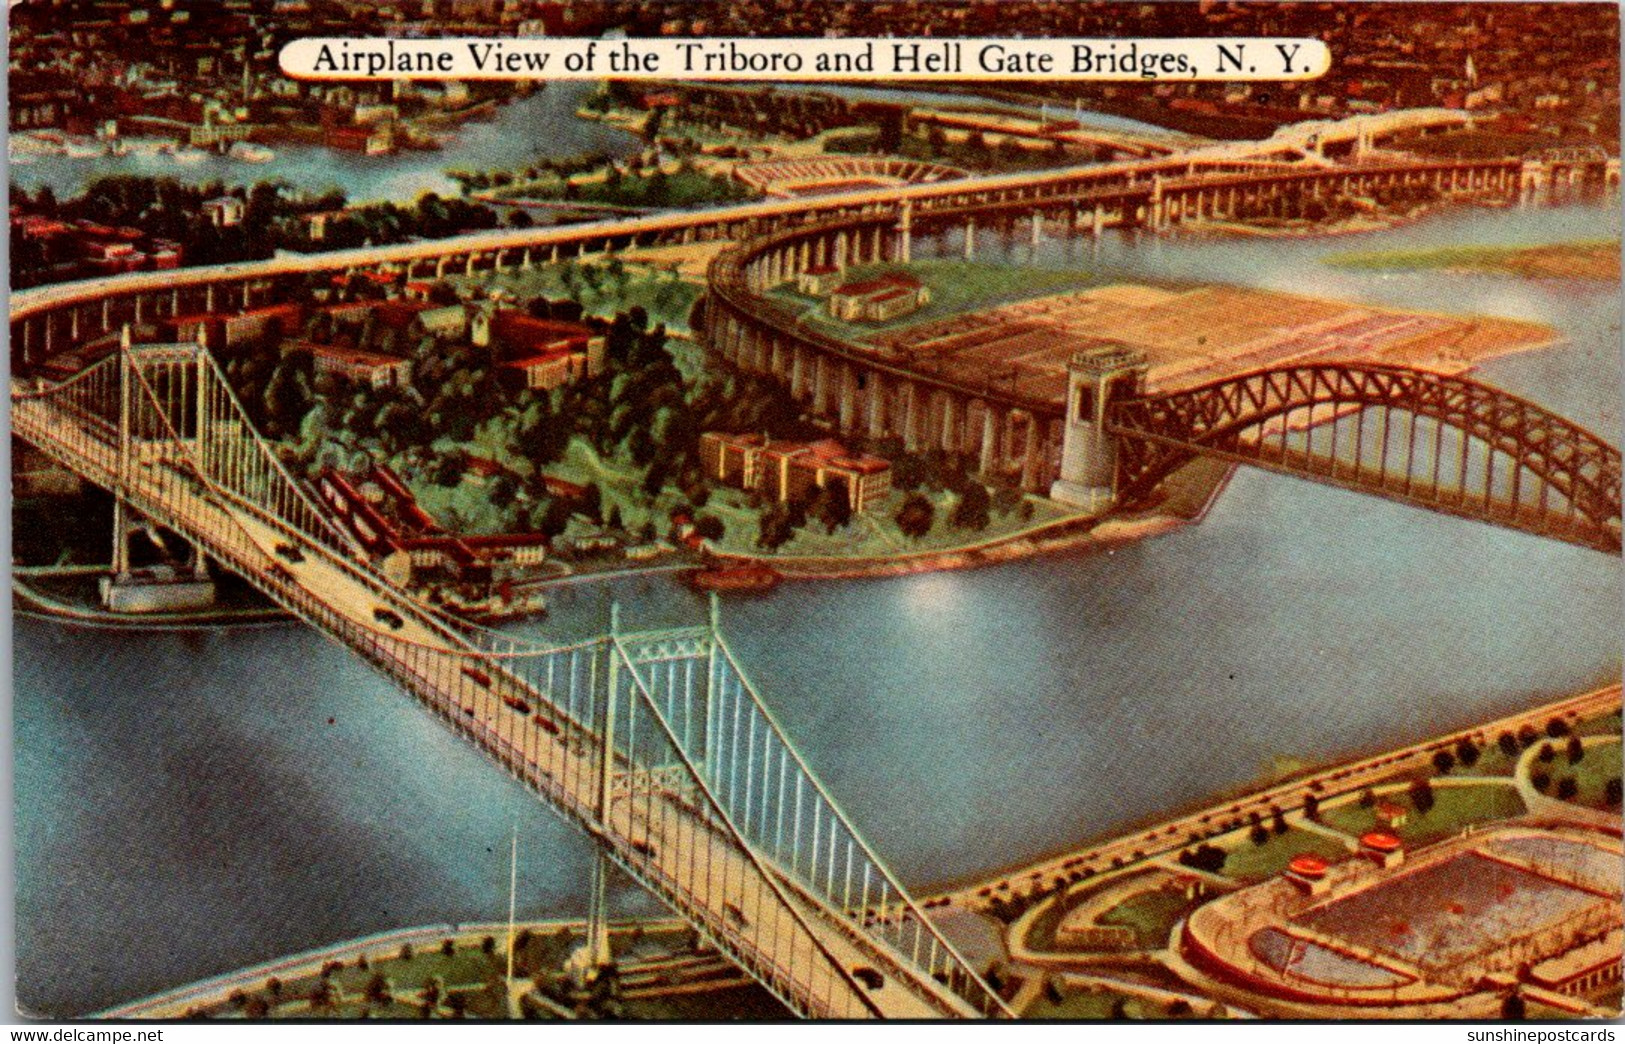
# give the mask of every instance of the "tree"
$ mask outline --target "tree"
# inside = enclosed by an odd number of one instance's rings
[[[1516,756],[1519,750],[1518,740],[1510,732],[1504,731],[1497,736],[1497,745],[1506,756],[1511,757]]]
[[[1271,829],[1276,836],[1284,835],[1289,829],[1282,810],[1277,806],[1272,806],[1270,810],[1271,814]]]
[[[1568,724],[1558,717],[1554,717],[1549,719],[1546,725],[1546,734],[1551,738],[1555,739],[1569,734],[1570,730]]]
[[[935,520],[935,509],[930,500],[920,493],[911,493],[905,499],[894,518],[899,529],[908,537],[918,539],[929,533]]]
[[[453,488],[461,482],[468,466],[468,454],[460,449],[455,449],[440,456],[433,466],[430,478],[435,484],[445,488]],[[410,946],[405,945],[402,960],[410,960]]]
[[[1473,767],[1479,759],[1480,755],[1479,749],[1470,737],[1462,737],[1456,747],[1456,757],[1463,766],[1469,768]]]
[[[1551,763],[1555,758],[1556,752],[1551,743],[1547,742],[1541,744],[1537,754],[1538,760],[1543,763]]]
[[[1448,750],[1439,750],[1433,755],[1432,762],[1437,772],[1442,775],[1449,773],[1456,763],[1455,757]]]
[[[1524,1000],[1519,992],[1515,991],[1510,993],[1503,999],[1501,1007],[1501,1018],[1509,1021],[1525,1019],[1526,1007]]]
[[[1585,755],[1583,742],[1578,735],[1569,735],[1566,752],[1568,761],[1572,765],[1580,763]]]
[[[1374,790],[1368,787],[1362,793],[1359,800],[1360,806],[1364,808],[1371,808],[1375,806],[1377,799]]]
[[[1544,793],[1551,784],[1551,777],[1545,770],[1536,770],[1531,773],[1531,783],[1538,792]]]
[[[420,992],[420,997],[427,1012],[438,1008],[439,1004],[445,993],[443,981],[438,975],[425,982]]]
[[[716,515],[703,514],[696,517],[693,524],[695,534],[706,540],[713,541],[721,540],[725,533],[725,524]]]
[[[951,513],[950,520],[955,527],[977,531],[985,529],[990,521],[991,498],[985,486],[978,482],[968,481],[959,492],[960,496]]]
[[[1432,785],[1426,778],[1414,780],[1409,786],[1408,793],[1412,804],[1418,813],[1424,815],[1431,810],[1435,803],[1435,798]]]
[[[810,514],[824,525],[827,532],[832,533],[848,524],[852,516],[851,506],[846,486],[841,483],[833,483],[820,490],[814,499]]]
[[[1249,833],[1249,839],[1256,846],[1261,847],[1267,843],[1270,837],[1269,833],[1260,823],[1252,827]]]
[[[1621,805],[1622,799],[1622,779],[1616,776],[1609,779],[1605,784],[1604,793],[1605,803],[1610,807],[1617,807]]]
[[[791,521],[789,508],[786,504],[776,502],[761,513],[758,518],[758,527],[757,546],[769,551],[776,550],[792,538],[796,528]]]
[[[1305,796],[1304,805],[1304,814],[1307,819],[1311,821],[1319,821],[1319,798],[1313,794],[1309,794]]]

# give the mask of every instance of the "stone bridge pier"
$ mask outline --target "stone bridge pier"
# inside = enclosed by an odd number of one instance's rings
[[[1062,460],[1058,479],[1049,487],[1050,498],[1100,515],[1111,509],[1117,501],[1117,437],[1106,428],[1109,408],[1115,400],[1142,397],[1148,364],[1143,354],[1128,347],[1109,345],[1076,353],[1069,362]]]

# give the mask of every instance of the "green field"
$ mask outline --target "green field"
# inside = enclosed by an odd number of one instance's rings
[[[671,330],[688,331],[688,316],[702,292],[700,287],[669,272],[657,272],[638,262],[621,262],[612,256],[580,262],[540,265],[526,272],[516,268],[500,273],[481,272],[471,280],[480,287],[508,289],[522,300],[541,295],[553,300],[572,299],[580,303],[585,313],[608,318],[634,307],[643,307],[653,323],[663,323]],[[472,282],[466,276],[449,276],[447,281],[459,286]]]
[[[1394,831],[1408,846],[1419,847],[1453,836],[1468,826],[1522,815],[1527,810],[1513,786],[1499,783],[1482,783],[1472,786],[1434,786],[1435,804],[1427,813],[1411,812],[1405,824]],[[1353,802],[1322,811],[1321,819],[1327,826],[1357,836],[1376,827],[1375,811]],[[1412,802],[1404,792],[1384,794],[1384,800],[1410,807]]]
[[[1174,927],[1198,902],[1186,899],[1179,890],[1161,889],[1139,893],[1107,911],[1098,918],[1098,924],[1129,927],[1136,931],[1142,945],[1150,949],[1166,946]]]
[[[1572,775],[1579,787],[1573,802],[1592,808],[1609,809],[1617,807],[1608,805],[1605,798],[1605,788],[1608,781],[1621,776],[1621,745],[1617,742],[1586,746],[1581,762],[1571,766],[1565,752],[1561,749],[1547,768],[1553,778],[1553,784],[1546,792],[1555,796],[1557,781]]]
[[[804,309],[806,320],[845,340],[862,340],[917,324],[1021,300],[1103,285],[1101,274],[1085,269],[1045,269],[1016,267],[988,263],[932,259],[904,265],[888,263],[854,266],[846,271],[848,281],[859,281],[894,272],[905,272],[921,280],[930,293],[930,301],[918,311],[888,323],[847,323],[829,317],[821,301],[801,294],[786,285],[770,292],[768,296],[792,307]]]
[[[1336,841],[1323,835],[1295,828],[1277,836],[1272,833],[1264,845],[1256,845],[1242,834],[1243,839],[1237,848],[1231,849],[1221,873],[1225,876],[1249,882],[1261,881],[1280,873],[1292,859],[1301,854],[1311,853],[1336,861],[1348,855],[1348,850]]]

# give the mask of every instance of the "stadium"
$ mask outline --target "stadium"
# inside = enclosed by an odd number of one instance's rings
[[[1515,989],[1560,1007],[1585,1010],[1584,996],[1619,983],[1621,949],[1621,847],[1617,837],[1571,828],[1519,826],[1466,834],[1427,848],[1409,861],[1395,836],[1377,831],[1361,839],[1360,852],[1339,863],[1302,855],[1278,876],[1208,904],[1191,914],[1180,935],[1180,954],[1195,970],[1242,991],[1261,1008],[1291,1015],[1343,1013],[1358,1017],[1409,1017],[1435,1005],[1449,1005],[1458,1017],[1496,1016],[1502,998]]]
[[[830,194],[905,184],[939,182],[964,177],[965,171],[940,164],[908,160],[854,155],[850,156],[813,156],[802,158],[780,158],[738,165],[733,169],[734,176],[753,189],[771,197],[790,198]]]

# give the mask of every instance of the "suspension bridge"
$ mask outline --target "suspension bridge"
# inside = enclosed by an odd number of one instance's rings
[[[1002,1017],[1010,1012],[878,858],[786,736],[723,638],[714,612],[708,626],[629,633],[613,622],[609,634],[567,646],[545,647],[442,617],[415,602],[368,567],[351,538],[299,484],[255,430],[212,356],[197,345],[132,345],[127,334],[118,351],[64,381],[13,379],[12,431],[152,522],[168,528],[393,680],[591,837],[604,855],[669,906],[799,1016],[825,1019]]]

